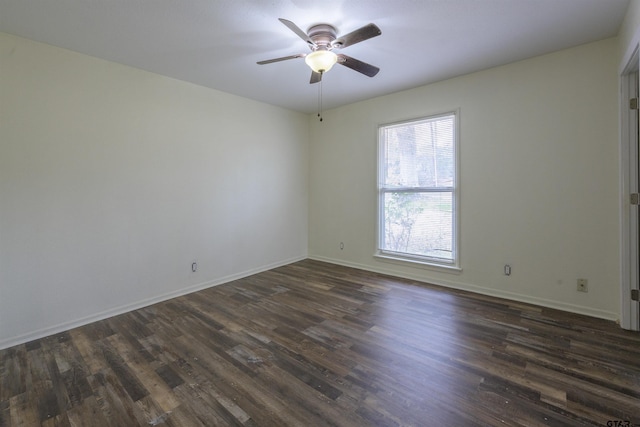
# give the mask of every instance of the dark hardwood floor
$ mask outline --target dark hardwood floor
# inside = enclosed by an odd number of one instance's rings
[[[444,289],[402,279],[306,260],[11,348],[0,351],[0,426],[227,426],[322,426],[611,425],[621,426],[640,425],[640,334],[624,331],[611,322],[510,301]]]

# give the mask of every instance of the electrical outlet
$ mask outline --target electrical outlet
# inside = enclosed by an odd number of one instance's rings
[[[587,279],[577,279],[577,291],[582,292],[588,292],[588,283]]]
[[[196,272],[198,267],[197,262],[193,262],[191,266],[191,271],[195,273]]]

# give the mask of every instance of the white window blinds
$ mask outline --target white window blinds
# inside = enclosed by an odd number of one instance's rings
[[[455,194],[456,188],[456,115],[452,113],[409,122],[380,127],[379,184],[379,222],[378,249],[380,253],[437,263],[456,264]]]

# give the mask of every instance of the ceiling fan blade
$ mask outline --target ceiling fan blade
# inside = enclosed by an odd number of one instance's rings
[[[313,70],[311,76],[310,80],[310,84],[312,84],[320,82],[322,79],[322,73],[318,73],[314,71]]]
[[[380,70],[379,68],[370,64],[361,61],[343,54],[338,54],[338,63],[361,73],[369,77],[374,77]]]
[[[297,55],[292,55],[284,57],[276,58],[267,60],[259,61],[258,60],[257,64],[261,65],[288,60],[292,59],[299,58],[306,56],[305,54],[295,54]]]
[[[381,35],[381,30],[375,24],[371,23],[354,31],[338,38],[332,44],[334,48],[343,48],[377,36]]]
[[[303,40],[311,46],[316,46],[315,44],[304,31],[301,30],[297,25],[290,21],[282,18],[278,19],[286,26]]]

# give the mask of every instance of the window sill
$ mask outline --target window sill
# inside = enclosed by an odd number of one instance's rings
[[[454,274],[459,274],[462,272],[462,268],[454,265],[438,264],[422,260],[400,257],[382,253],[377,253],[373,256],[383,262],[388,262],[399,265],[407,265],[437,271]]]

